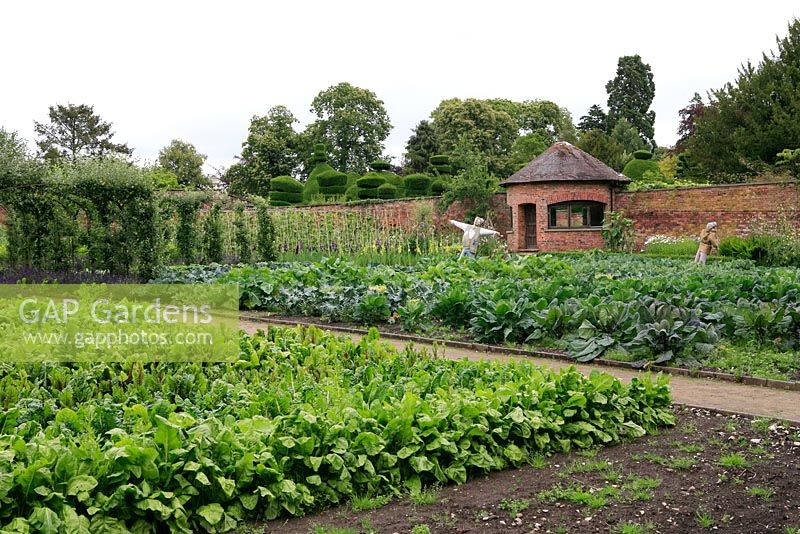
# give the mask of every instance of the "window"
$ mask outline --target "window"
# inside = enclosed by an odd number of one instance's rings
[[[570,202],[555,204],[549,206],[549,228],[554,229],[583,228],[602,227],[604,216],[604,203],[596,202],[582,201],[584,202]]]

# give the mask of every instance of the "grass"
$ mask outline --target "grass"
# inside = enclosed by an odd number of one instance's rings
[[[652,500],[654,496],[653,490],[661,486],[662,480],[658,478],[633,476],[629,476],[622,488],[624,491],[628,492],[629,500],[643,502]]]
[[[698,248],[698,241],[688,238],[686,238],[667,243],[665,242],[657,242],[649,243],[642,252],[648,254],[655,254],[661,256],[694,256]]]
[[[345,528],[325,526],[320,526],[318,525],[313,528],[312,533],[315,534],[359,534],[356,530],[349,528]]]
[[[784,530],[784,534],[800,534],[800,527],[790,527],[786,526]]]
[[[774,490],[767,488],[759,487],[753,486],[755,487],[748,488],[747,491],[748,495],[759,498],[766,502],[770,502],[774,494]]]
[[[609,470],[612,466],[612,464],[606,460],[589,460],[591,461],[576,462],[557,475],[563,477],[575,474],[598,472]]]
[[[549,463],[547,459],[544,455],[534,454],[536,455],[530,455],[527,461],[528,465],[536,469],[542,469],[546,468]]]
[[[410,493],[409,498],[416,505],[420,505],[422,506],[435,504],[438,500],[439,489],[436,487],[430,487],[423,490]]]
[[[511,517],[516,517],[520,513],[525,510],[529,508],[530,504],[530,499],[504,499],[500,501],[499,508],[504,511],[508,512]]]
[[[651,522],[644,524],[628,522],[616,527],[612,532],[615,534],[647,534],[656,530],[655,524]]]
[[[751,428],[756,431],[762,433],[770,433],[770,426],[775,422],[773,419],[764,417],[759,417],[751,420]]]
[[[430,527],[426,524],[418,524],[411,529],[411,534],[430,534],[431,532]]]
[[[797,364],[800,353],[793,351],[781,352],[764,347],[732,345],[728,343],[722,343],[703,358],[702,362],[705,366],[738,376],[750,376],[778,380],[798,380]]]
[[[749,463],[746,458],[742,455],[738,453],[732,453],[721,456],[718,461],[718,465],[725,468],[745,468],[749,466]]]
[[[678,450],[682,452],[691,454],[695,453],[699,453],[704,451],[704,447],[699,444],[682,444],[673,442],[677,447]]]
[[[537,495],[537,499],[544,503],[549,503],[561,501],[566,501],[581,505],[585,505],[593,509],[598,509],[607,505],[609,501],[619,499],[620,495],[620,489],[610,486],[606,486],[598,490],[586,489],[576,484],[566,487],[558,485],[548,490],[540,491]]]
[[[655,464],[674,469],[690,469],[696,465],[696,460],[691,457],[682,457],[670,458],[650,452],[640,455],[632,455],[632,459],[639,460],[643,459]]]
[[[356,512],[377,509],[387,504],[392,499],[391,495],[374,496],[361,496],[353,497],[350,503],[352,510]]]
[[[709,529],[714,527],[716,523],[715,519],[707,511],[700,509],[695,513],[695,518],[697,523],[700,527],[705,529]]]

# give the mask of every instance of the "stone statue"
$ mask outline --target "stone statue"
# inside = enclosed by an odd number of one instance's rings
[[[465,256],[472,258],[476,257],[477,252],[481,236],[495,235],[499,235],[499,232],[481,227],[485,220],[477,216],[471,224],[465,223],[453,220],[449,222],[463,231],[462,244],[462,250],[459,256],[459,259]]]

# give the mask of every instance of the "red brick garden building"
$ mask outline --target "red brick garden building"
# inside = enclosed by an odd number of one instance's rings
[[[618,173],[597,159],[569,143],[559,141],[522,169],[500,184],[507,189],[507,203],[511,209],[512,223],[508,238],[510,249],[516,251],[546,251],[603,248],[603,242],[600,230],[605,215],[614,209],[614,189],[631,181],[626,177]]]

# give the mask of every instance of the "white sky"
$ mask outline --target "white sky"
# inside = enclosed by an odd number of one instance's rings
[[[667,3],[575,1],[550,2],[468,1],[274,2],[141,0],[136,2],[42,1],[29,0],[0,3],[0,49],[3,53],[0,87],[0,127],[18,131],[34,147],[33,120],[46,121],[48,106],[58,103],[91,104],[103,119],[113,122],[116,141],[129,143],[139,160],[154,159],[160,149],[175,137],[192,143],[209,158],[207,167],[232,164],[245,137],[250,118],[280,103],[290,108],[303,125],[314,119],[308,108],[315,94],[343,80],[374,91],[384,102],[394,128],[387,142],[387,152],[398,159],[413,126],[447,97],[550,99],[570,110],[576,123],[592,103],[606,104],[605,83],[614,76],[618,57],[638,53],[653,68],[655,83],[656,141],[667,146],[676,140],[677,112],[694,95],[733,80],[741,63],[775,47],[775,35],[783,36],[792,17],[800,15],[798,1],[734,2],[673,1]]]

